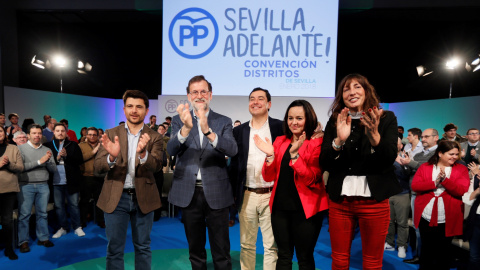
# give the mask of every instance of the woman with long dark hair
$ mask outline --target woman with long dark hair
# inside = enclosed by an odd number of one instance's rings
[[[331,116],[326,126],[320,158],[320,162],[323,169],[329,172],[327,191],[329,195],[329,227],[332,251],[332,269],[349,269],[350,261],[350,251],[356,225],[359,224],[362,242],[363,269],[381,269],[385,242],[389,224],[390,214],[389,202],[388,198],[402,191],[394,172],[393,164],[397,155],[397,142],[398,134],[396,117],[393,112],[381,110],[378,96],[374,88],[363,75],[352,74],[343,78],[340,83],[333,103],[330,108]]]
[[[434,154],[427,163],[422,164],[417,171],[412,181],[411,189],[417,193],[414,208],[414,217],[415,227],[419,228],[422,243],[420,265],[420,269],[450,269],[450,264],[451,252],[450,247],[453,236],[463,235],[463,214],[464,210],[463,206],[462,197],[468,190],[470,181],[467,167],[456,162],[460,159],[461,148],[458,142],[443,140],[438,143],[438,146]]]
[[[9,144],[4,127],[0,125],[0,206],[1,224],[4,231],[5,239],[5,245],[6,245],[4,253],[10,260],[15,260],[19,258],[15,253],[13,247],[13,227],[12,216],[17,194],[20,190],[19,187],[17,174],[23,171],[24,167],[22,158],[17,146]]]
[[[315,264],[313,254],[317,239],[319,235],[322,223],[324,210],[328,208],[325,188],[322,178],[322,173],[318,161],[321,148],[322,138],[315,139],[311,138],[317,126],[317,117],[310,103],[304,100],[296,100],[290,104],[285,114],[283,125],[285,135],[277,137],[273,145],[266,137],[264,142],[257,134],[254,138],[255,143],[260,150],[267,154],[266,160],[262,172],[263,177],[266,182],[274,181],[270,205],[273,234],[278,247],[278,257],[276,269],[292,269],[292,257],[295,249],[300,269],[315,269]]]

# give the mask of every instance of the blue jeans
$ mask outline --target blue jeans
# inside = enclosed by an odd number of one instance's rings
[[[480,215],[476,214],[474,223],[474,227],[472,237],[469,241],[470,245],[470,253],[469,264],[468,269],[480,269]]]
[[[138,205],[135,195],[130,195],[124,192],[121,197],[116,209],[111,213],[105,213],[106,235],[108,242],[107,248],[106,269],[111,270],[124,269],[124,251],[126,240],[128,225],[129,221],[131,222],[132,238],[135,251],[135,269],[139,269],[146,270],[151,269],[151,255],[150,242],[151,244],[150,234],[153,224],[154,210],[146,214],[142,213]]]
[[[48,221],[47,208],[50,191],[47,183],[43,183],[41,184],[34,184],[20,185],[20,191],[17,195],[19,208],[18,227],[18,236],[20,245],[26,242],[29,243],[29,222],[33,204],[35,204],[36,222],[36,235],[39,241],[45,241],[49,239]]]
[[[66,185],[54,185],[54,200],[55,208],[57,216],[60,226],[66,230],[69,230],[67,217],[65,209],[65,199],[68,203],[68,210],[70,214],[71,223],[74,230],[81,227],[79,206],[79,193],[68,194],[67,187]]]

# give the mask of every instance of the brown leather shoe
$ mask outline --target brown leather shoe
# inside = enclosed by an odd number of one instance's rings
[[[40,245],[47,247],[47,248],[55,246],[54,245],[50,240],[46,240],[44,241],[38,241],[37,244]]]
[[[22,244],[21,244],[20,248],[20,252],[23,253],[31,252],[30,251],[30,249],[27,242],[26,242]]]

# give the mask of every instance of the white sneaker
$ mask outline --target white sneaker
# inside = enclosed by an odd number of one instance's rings
[[[62,228],[61,228],[51,237],[55,239],[59,238],[67,233],[67,231]]]
[[[85,233],[82,229],[82,227],[79,227],[74,231],[77,236],[81,237],[85,236]]]
[[[395,248],[391,246],[386,242],[384,248],[384,250],[389,251],[394,251],[395,249]]]
[[[406,256],[406,251],[405,247],[402,246],[398,248],[398,257],[401,258],[405,258]]]

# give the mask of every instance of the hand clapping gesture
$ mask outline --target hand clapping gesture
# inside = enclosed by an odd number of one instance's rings
[[[118,135],[114,137],[114,142],[111,141],[106,133],[104,134],[103,134],[100,140],[102,144],[105,149],[110,155],[110,162],[113,162],[119,154],[120,152],[120,147]]]
[[[380,122],[380,119],[383,114],[383,109],[378,109],[377,107],[373,107],[373,109],[369,108],[366,114],[366,112],[362,112],[362,116],[360,119],[361,123],[365,126],[365,132],[372,146],[377,146],[380,142],[381,137],[378,131],[378,127]]]
[[[184,104],[180,104],[177,108],[177,110],[176,110],[179,115],[180,119],[184,125],[181,130],[181,135],[185,137],[188,136],[189,133],[193,126],[192,117],[190,112],[189,105],[188,103]]]
[[[144,158],[146,154],[146,147],[147,145],[150,140],[150,136],[146,133],[144,133],[139,140],[136,151],[139,154],[140,158]]]
[[[446,176],[445,169],[444,167],[440,167],[440,172],[437,177],[435,181],[436,185],[438,186],[441,182],[445,180]]]
[[[52,152],[51,151],[47,151],[47,153],[39,160],[41,164],[43,164],[47,162],[51,157],[52,156]]]
[[[258,135],[259,134],[255,134],[253,140],[254,138],[255,145],[263,152],[268,156],[273,156],[274,154],[274,149],[271,141],[267,138],[266,137],[264,142]]]
[[[8,156],[4,155],[4,156],[0,158],[0,168],[2,168],[9,163],[9,161]]]

